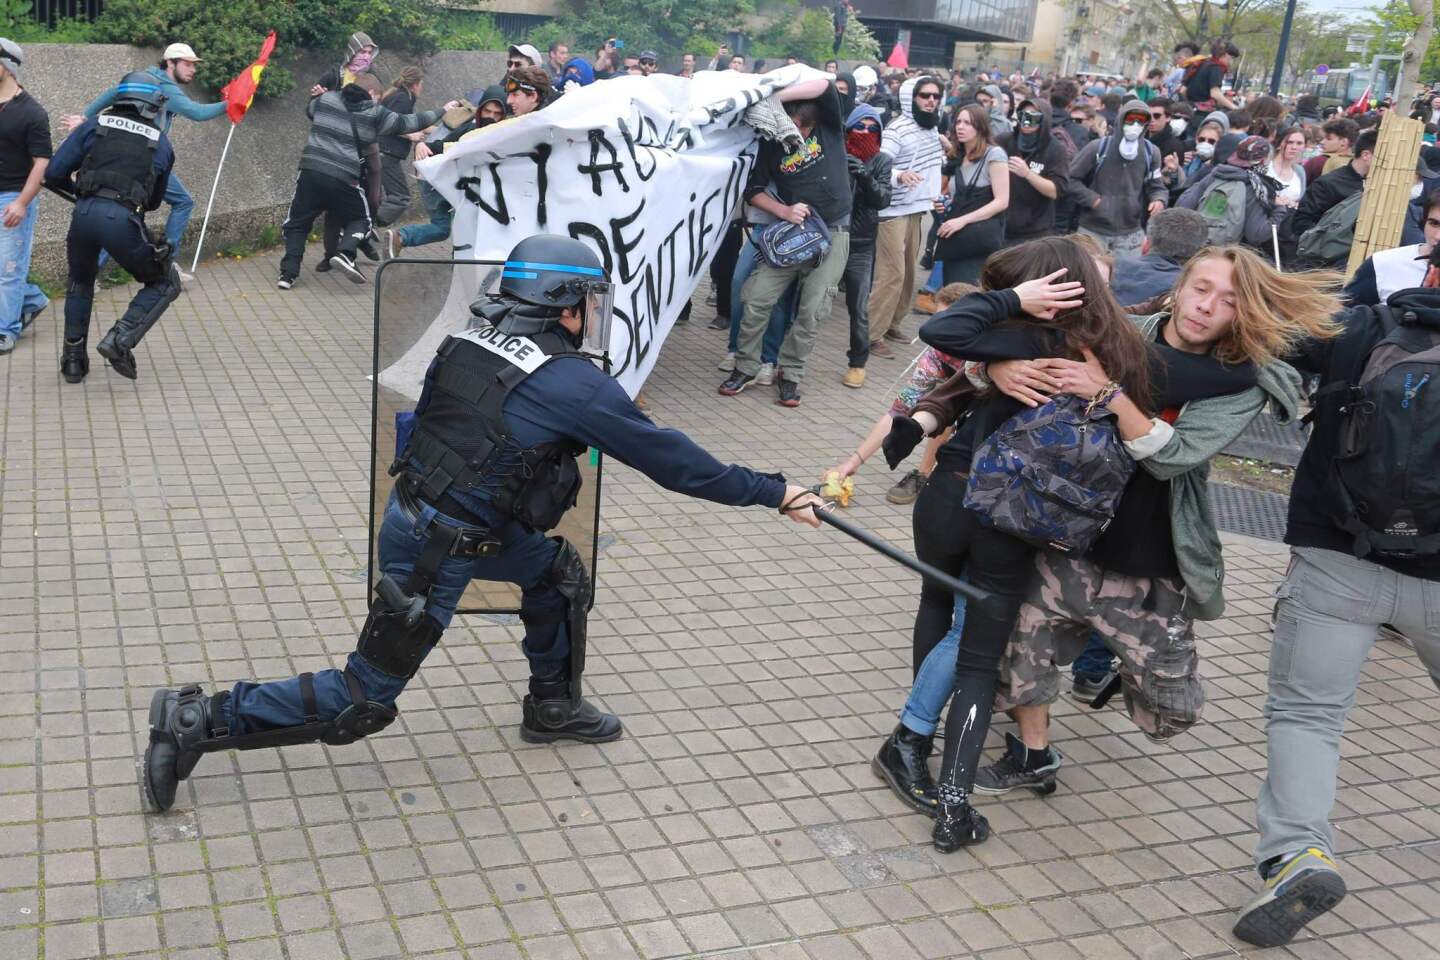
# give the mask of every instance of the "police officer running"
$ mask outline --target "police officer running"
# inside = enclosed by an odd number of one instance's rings
[[[65,337],[60,369],[67,383],[80,383],[88,372],[87,339],[100,254],[104,250],[143,285],[123,315],[97,345],[97,351],[124,377],[138,379],[133,350],[181,290],[181,281],[168,242],[153,240],[145,227],[144,212],[157,209],[163,200],[175,155],[164,130],[166,98],[155,79],[142,71],[126,75],[109,110],[84,122],[59,147],[45,173],[46,186],[76,196],[67,242],[69,277],[65,307]]]
[[[198,685],[155,691],[150,706],[151,741],[145,755],[145,791],[154,808],[166,811],[203,753],[307,743],[347,744],[383,729],[396,718],[396,699],[449,624],[463,592],[472,579],[514,582],[522,588],[523,649],[532,669],[519,734],[527,742],[607,742],[621,736],[621,722],[580,697],[590,581],[578,550],[562,537],[545,537],[575,503],[581,483],[576,459],[590,445],[641,471],[668,489],[727,505],[767,505],[800,522],[818,527],[815,495],[774,475],[720,463],[681,432],[654,425],[593,359],[609,335],[611,287],[596,255],[579,240],[537,235],[516,245],[503,268],[499,294],[472,304],[477,325],[444,340],[429,368],[409,438],[390,471],[398,477],[378,536],[381,579],[357,644],[345,667],[263,684],[244,681],[208,697]]]

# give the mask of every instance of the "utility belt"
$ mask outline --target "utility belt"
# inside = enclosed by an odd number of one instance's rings
[[[109,200],[119,204],[134,214],[143,215],[143,207],[133,202],[119,192],[110,187],[100,187],[89,193],[81,195],[77,199],[84,199],[92,197]]]
[[[402,514],[411,523],[418,523],[424,508],[428,505],[449,517],[464,522],[465,526],[454,526],[434,518],[426,529],[431,541],[450,539],[450,532],[454,530],[454,536],[443,556],[468,558],[497,556],[503,549],[505,543],[472,513],[447,494],[442,494],[429,504],[420,498],[416,490],[421,482],[407,474],[401,474],[395,486],[396,500]]]

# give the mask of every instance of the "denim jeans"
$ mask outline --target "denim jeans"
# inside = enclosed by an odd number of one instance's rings
[[[963,595],[956,593],[954,601],[954,618],[952,627],[926,657],[916,675],[900,717],[901,723],[913,732],[928,736],[935,734],[943,709],[953,693],[956,661],[965,617],[966,601]]]
[[[738,339],[744,312],[741,291],[745,282],[753,272],[759,259],[758,249],[752,239],[742,245],[731,282],[730,306],[730,326],[727,350],[734,354],[738,349]],[[780,348],[786,333],[795,316],[799,295],[799,283],[794,283],[787,294],[778,301],[772,310],[762,343],[761,363],[777,363]]]
[[[1086,647],[1072,665],[1072,675],[1077,679],[1097,681],[1109,675],[1113,665],[1114,655],[1096,632],[1092,632]]]
[[[29,204],[24,220],[14,228],[0,228],[0,334],[17,336],[21,329],[21,319],[23,315],[37,312],[50,302],[43,292],[28,279],[32,250],[34,228],[40,203],[37,198]],[[0,210],[20,196],[17,192],[2,192],[0,196]]]
[[[176,174],[172,172],[167,182],[163,200],[171,209],[165,228],[165,236],[178,263],[178,257],[181,239],[193,213],[194,201]],[[97,265],[103,268],[109,257],[108,252],[102,251]]]
[[[414,247],[442,241],[451,235],[453,208],[428,182],[420,181],[421,200],[429,219],[428,223],[407,225],[400,228],[398,232],[404,247]]]
[[[554,564],[559,542],[523,527],[513,519],[493,528],[505,546],[498,556],[473,558],[451,557],[441,564],[426,613],[442,626],[447,628],[463,593],[472,579],[517,583],[523,590],[521,607],[525,614],[553,614],[564,609],[567,602],[554,587],[540,585]],[[223,717],[235,733],[298,725],[305,720],[298,677],[265,683],[241,682],[234,687]],[[403,586],[428,539],[425,531],[433,519],[460,525],[431,506],[423,507],[416,521],[409,521],[392,494],[378,539],[379,560],[382,571]],[[562,669],[570,653],[564,624],[550,623],[527,628],[522,647],[535,675],[550,676]],[[354,652],[347,659],[348,668],[359,680],[367,698],[391,708],[408,681],[379,670]],[[351,704],[343,670],[329,669],[314,672],[313,680],[320,719],[329,721]]]
[[[943,262],[936,260],[922,288],[923,292],[933,294],[941,289],[945,284],[943,272]]]

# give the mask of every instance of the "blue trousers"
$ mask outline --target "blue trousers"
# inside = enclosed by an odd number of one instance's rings
[[[528,530],[513,520],[491,527],[505,546],[498,556],[483,558],[448,558],[440,567],[426,612],[443,628],[448,626],[466,587],[474,579],[514,583],[522,587],[522,612],[549,615],[566,609],[567,601],[555,588],[543,585],[559,550],[559,540]],[[237,682],[226,705],[224,719],[234,734],[302,724],[305,716],[297,677],[265,683]],[[408,520],[392,495],[384,515],[378,540],[380,569],[403,587],[427,540],[426,530],[433,519],[457,526],[464,525],[426,505],[415,522]],[[565,668],[570,650],[565,625],[550,623],[527,629],[522,648],[531,665],[532,676],[553,676]],[[352,651],[346,667],[359,680],[367,698],[391,708],[409,680],[383,672]],[[342,670],[330,669],[315,672],[313,679],[320,720],[331,720],[352,703]]]
[[[97,197],[79,199],[75,205],[66,241],[69,278],[69,286],[65,303],[65,337],[74,340],[87,336],[90,323],[95,281],[98,273],[101,253],[107,251],[126,270],[144,285],[132,300],[125,315],[136,319],[148,315],[165,296],[163,285],[167,275],[154,260],[141,216],[114,201]]]
[[[40,201],[36,198],[28,206],[25,218],[14,228],[0,227],[0,334],[19,335],[22,317],[37,312],[48,304],[48,298],[29,278],[34,228]],[[2,192],[0,196],[0,210],[19,196],[19,192]]]
[[[450,237],[453,217],[453,207],[428,183],[421,180],[420,189],[422,203],[429,217],[429,222],[422,224],[411,224],[400,228],[398,232],[405,248],[424,245],[441,241]]]
[[[759,257],[758,249],[752,239],[743,244],[737,260],[731,286],[728,352],[735,353],[738,348],[738,337],[744,312],[741,290],[745,282],[754,271]],[[781,297],[773,309],[762,342],[761,363],[777,363],[779,351],[786,333],[796,314],[799,296],[799,282],[792,284],[788,294]]]
[[[178,177],[172,172],[168,178],[163,200],[171,209],[166,222],[165,235],[173,254],[178,258],[181,239],[193,213],[194,200]],[[107,261],[108,255],[102,251],[97,266],[102,268]]]
[[[1072,663],[1072,673],[1073,677],[1096,681],[1102,679],[1110,673],[1113,665],[1114,655],[1096,633],[1092,633],[1086,647],[1079,657]]]

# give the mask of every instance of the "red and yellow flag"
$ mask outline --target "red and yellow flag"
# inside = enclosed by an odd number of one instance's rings
[[[257,60],[242,71],[228,84],[221,91],[227,105],[227,113],[233,124],[240,123],[253,100],[260,81],[261,76],[276,43],[276,33],[272,30],[263,42]]]

